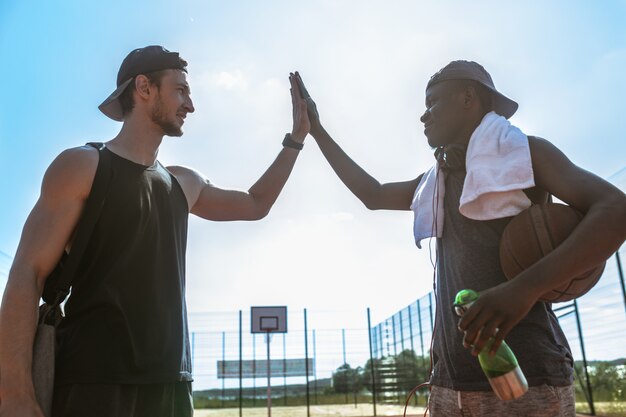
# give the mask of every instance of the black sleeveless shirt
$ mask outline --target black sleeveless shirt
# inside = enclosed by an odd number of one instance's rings
[[[65,306],[65,317],[58,328],[57,383],[130,383],[134,384],[182,381],[191,381],[191,361],[185,301],[185,259],[188,213],[186,197],[176,179],[157,161],[153,166],[147,167],[122,158],[105,148],[100,153],[100,158],[111,158],[111,180],[102,210],[73,281],[71,294]]]
[[[464,154],[457,157],[452,151],[446,169],[444,207],[444,224],[442,237],[437,240],[437,296],[436,325],[433,350],[434,372],[431,383],[451,389],[467,391],[487,391],[491,388],[479,365],[478,358],[472,356],[469,349],[463,347],[463,334],[457,329],[458,319],[453,308],[453,300],[458,291],[468,288],[479,292],[498,285],[506,281],[499,259],[499,245],[501,236],[511,217],[484,221],[471,220],[459,213],[459,203],[466,174]],[[545,384],[559,386],[570,385],[573,380],[573,359],[567,340],[549,303],[537,302],[526,316],[510,332],[505,340],[514,352],[530,386]]]

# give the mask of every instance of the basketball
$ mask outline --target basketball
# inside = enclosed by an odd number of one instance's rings
[[[501,266],[507,279],[512,279],[546,255],[566,239],[582,219],[583,215],[572,207],[562,204],[549,203],[533,205],[513,218],[506,227],[502,235],[500,246],[500,256]],[[572,300],[585,294],[597,283],[605,267],[605,261],[590,270],[576,277],[572,277],[570,281],[555,289],[543,295],[539,300],[547,302],[563,302]]]

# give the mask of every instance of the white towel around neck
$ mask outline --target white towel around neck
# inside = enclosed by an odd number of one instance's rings
[[[460,200],[459,210],[462,215],[475,220],[488,220],[513,216],[530,206],[531,202],[522,190],[534,187],[534,180],[529,145],[527,136],[505,118],[492,111],[486,114],[470,138],[466,155],[466,175]],[[414,234],[416,245],[421,249],[421,240],[432,237],[442,237],[444,219],[443,200],[445,193],[445,183],[444,172],[436,162],[423,176],[416,189],[411,207],[414,212]]]

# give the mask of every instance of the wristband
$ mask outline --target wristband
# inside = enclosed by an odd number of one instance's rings
[[[303,143],[299,143],[291,139],[291,133],[287,133],[284,138],[282,145],[285,147],[289,147],[298,150],[302,150],[303,148]]]

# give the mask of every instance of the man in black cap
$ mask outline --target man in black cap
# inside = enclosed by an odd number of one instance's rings
[[[381,184],[355,163],[339,146],[321,125],[316,107],[297,74],[302,93],[309,106],[310,132],[338,177],[369,210],[413,210],[415,214],[414,234],[418,247],[422,238],[437,237],[436,316],[432,354],[434,363],[429,404],[432,417],[475,416],[574,416],[573,359],[565,337],[549,303],[538,302],[540,296],[608,258],[622,243],[626,234],[626,196],[614,186],[576,166],[548,141],[523,134],[507,121],[519,106],[497,90],[490,76],[482,66],[473,61],[453,61],[431,77],[426,89],[426,109],[420,119],[429,145],[436,150],[437,162],[431,170],[409,181]],[[499,241],[504,228],[512,216],[532,203],[546,202],[550,194],[585,213],[584,219],[566,241],[542,260],[507,282],[499,263]],[[504,337],[515,354],[530,386],[529,391],[518,399],[503,402],[495,396],[475,357],[492,335],[496,338],[494,353]],[[466,288],[481,291],[481,295],[459,323],[452,305],[456,292]]]
[[[185,254],[188,214],[192,213],[208,220],[258,220],[267,215],[288,178],[310,127],[305,104],[292,76],[293,129],[284,137],[282,150],[267,170],[247,192],[221,189],[194,170],[179,166],[164,167],[156,158],[163,136],[181,136],[185,117],[194,110],[186,77],[186,62],[176,53],[159,46],[148,46],[131,52],[122,63],[117,78],[117,89],[99,106],[103,113],[123,124],[119,134],[99,149],[87,146],[65,150],[53,161],[44,176],[41,195],[27,221],[8,280],[0,314],[0,368],[2,373],[0,414],[4,417],[42,417],[36,401],[30,374],[34,331],[37,318],[37,306],[46,279],[66,248],[70,246],[100,161],[109,161],[109,183],[103,206],[72,282],[72,293],[65,306],[65,317],[58,328],[58,346],[55,390],[52,416],[128,417],[137,416],[181,417],[193,415],[191,388],[191,361],[184,293],[185,289]]]

